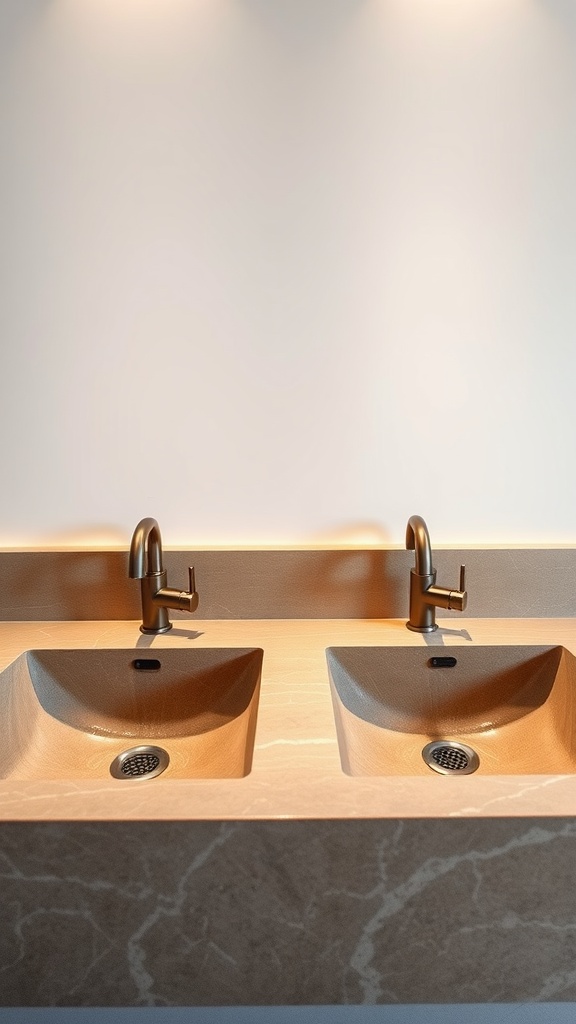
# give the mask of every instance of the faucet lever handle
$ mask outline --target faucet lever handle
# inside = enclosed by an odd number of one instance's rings
[[[460,592],[464,592],[466,589],[465,583],[466,579],[466,566],[463,564],[461,564],[460,569],[460,573],[459,588]]]
[[[196,592],[195,581],[195,571],[194,566],[190,566],[188,572],[189,570],[189,591],[192,595]]]

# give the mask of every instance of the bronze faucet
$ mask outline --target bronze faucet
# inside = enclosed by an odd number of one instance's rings
[[[167,612],[168,608],[194,612],[198,605],[198,595],[195,590],[195,582],[194,567],[189,568],[189,591],[180,591],[167,587],[167,574],[162,565],[162,545],[159,527],[155,519],[148,517],[141,520],[135,528],[131,543],[129,561],[129,578],[141,579],[142,611],[142,624],[139,631],[148,634],[164,633],[173,627]]]
[[[440,607],[452,610],[463,611],[467,603],[467,593],[465,589],[465,566],[461,564],[459,590],[451,590],[436,586],[436,571],[432,565],[432,554],[429,534],[425,521],[419,515],[412,515],[408,521],[406,533],[406,549],[415,551],[415,567],[410,574],[410,603],[409,620],[406,624],[408,629],[424,633],[432,632],[438,628],[435,619],[435,608]]]

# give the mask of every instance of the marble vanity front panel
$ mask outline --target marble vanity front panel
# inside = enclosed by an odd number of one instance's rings
[[[2,897],[0,1005],[6,1006],[151,1006],[558,1002],[576,1000],[576,893],[574,883],[576,824],[572,818],[503,820],[359,820],[355,821],[4,823],[0,829],[0,882]]]

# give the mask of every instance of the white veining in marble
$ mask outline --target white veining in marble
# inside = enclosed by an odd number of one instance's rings
[[[550,786],[557,786],[565,783],[565,776],[544,776],[538,782],[519,788],[516,780],[510,781],[505,777],[495,778],[494,788],[509,786],[509,791],[502,795],[491,797],[478,806],[466,806],[448,814],[449,817],[459,817],[471,815],[482,816],[491,808],[492,812],[496,806],[503,803],[507,805],[515,801],[522,800],[526,797],[537,792],[539,793]]]
[[[502,845],[486,850],[472,850],[442,858],[436,857],[426,860],[407,878],[391,890],[387,885],[387,871],[382,848],[378,860],[380,879],[372,889],[364,893],[343,890],[330,893],[353,899],[370,900],[379,899],[379,907],[366,922],[350,958],[349,967],[358,977],[363,995],[362,1003],[371,1004],[383,1001],[402,1001],[384,984],[383,973],[376,965],[376,939],[387,921],[404,910],[408,902],[421,893],[433,882],[453,871],[462,864],[470,864],[477,872],[483,863],[505,857],[513,851],[523,847],[552,843],[559,838],[576,837],[576,824],[567,823],[558,831],[545,829],[540,826],[531,828]],[[400,841],[402,834],[401,824],[395,838],[395,844]],[[475,896],[476,900],[482,876],[478,876]],[[550,991],[549,998],[557,992]],[[486,927],[495,927],[493,923]]]
[[[213,855],[215,850],[227,843],[237,830],[233,825],[221,824],[217,834],[193,859],[180,878],[172,894],[156,893],[156,902],[139,926],[126,940],[126,951],[130,974],[137,992],[137,1002],[144,1006],[162,1005],[163,1001],[154,991],[155,979],[146,966],[147,955],[143,943],[145,938],[152,932],[161,918],[177,918],[181,916],[184,905],[189,896],[189,880]],[[211,941],[210,945],[224,957],[228,956]]]
[[[270,741],[266,743],[259,743],[255,744],[255,749],[262,750],[277,746],[281,747],[286,746],[320,746],[325,745],[334,746],[335,742],[335,738],[317,738],[311,739],[304,738],[300,739],[278,739]]]

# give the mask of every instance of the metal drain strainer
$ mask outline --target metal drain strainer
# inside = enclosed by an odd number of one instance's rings
[[[169,755],[164,749],[154,746],[143,745],[128,749],[116,757],[109,768],[113,777],[119,779],[132,779],[153,778],[165,770],[169,763]]]
[[[422,752],[423,759],[428,766],[440,774],[472,774],[478,767],[480,762],[477,753],[468,745],[454,741],[435,741],[426,745]]]

